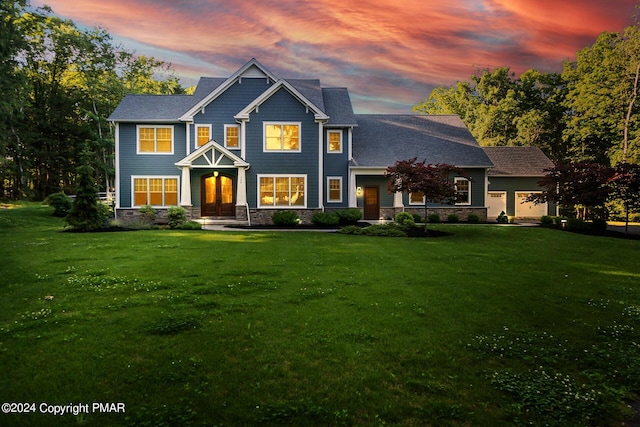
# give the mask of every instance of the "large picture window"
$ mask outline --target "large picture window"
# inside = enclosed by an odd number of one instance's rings
[[[137,135],[138,139],[137,150],[138,154],[173,154],[173,126],[157,126],[153,127],[143,126],[137,126]]]
[[[293,206],[306,207],[306,176],[285,176],[278,175],[274,176],[259,176],[259,207],[280,207]]]
[[[147,205],[158,206],[176,206],[178,203],[178,177],[135,177],[133,180],[133,206],[143,206]]]
[[[469,180],[465,178],[457,177],[453,179],[454,181],[456,193],[456,205],[471,205],[471,184]]]
[[[301,151],[300,146],[300,129],[301,125],[298,123],[265,123],[264,128],[264,151],[297,152]]]

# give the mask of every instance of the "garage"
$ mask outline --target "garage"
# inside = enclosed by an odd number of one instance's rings
[[[505,191],[495,191],[493,192],[489,191],[487,199],[487,220],[495,220],[499,216],[501,212],[507,212],[507,197]]]
[[[516,192],[515,195],[516,196],[515,201],[515,216],[519,218],[533,218],[538,219],[548,213],[547,203],[535,204],[535,203],[526,201],[527,197],[532,194],[541,193],[539,192]]]

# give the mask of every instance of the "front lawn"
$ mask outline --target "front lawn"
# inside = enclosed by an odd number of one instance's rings
[[[388,238],[308,232],[230,231],[221,232],[164,230],[93,233],[62,233],[63,222],[50,216],[51,208],[27,203],[0,210],[0,402],[35,403],[35,414],[0,414],[0,425],[133,425],[166,426],[304,425],[492,426],[520,424],[581,425],[618,425],[629,412],[627,404],[640,390],[640,241],[587,236],[540,228],[460,225],[429,225],[453,235],[436,238]],[[76,405],[76,415],[43,414],[41,409],[88,403],[88,411]],[[95,413],[93,403],[124,403],[125,413]]]

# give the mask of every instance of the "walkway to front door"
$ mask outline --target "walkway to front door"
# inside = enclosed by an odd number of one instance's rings
[[[202,201],[201,216],[235,216],[235,201],[234,180],[231,176],[215,173],[202,177]]]

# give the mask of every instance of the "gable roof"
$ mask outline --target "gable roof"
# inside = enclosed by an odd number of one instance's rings
[[[179,161],[175,165],[179,167],[191,167],[195,168],[202,167],[208,168],[213,167],[248,167],[249,164],[238,156],[218,143],[214,140],[211,140],[196,150]]]
[[[287,80],[281,79],[271,86],[236,115],[235,118],[239,120],[246,120],[252,112],[275,93],[281,89],[285,89],[314,112],[316,120],[328,120],[329,117],[316,105],[297,89]]]
[[[353,132],[353,157],[352,166],[363,167],[385,168],[400,160],[406,160],[417,157],[418,161],[424,160],[430,164],[445,163],[462,167],[478,167],[487,168],[494,165],[482,149],[459,117],[454,115],[356,115],[358,125]]]
[[[181,121],[190,121],[197,112],[203,107],[207,105],[230,87],[238,80],[245,76],[250,78],[263,77],[271,80],[276,81],[276,77],[254,58],[251,59],[251,60],[239,69],[222,83],[215,87],[215,89],[198,101],[187,111],[179,117]]]
[[[524,177],[528,176],[537,177],[545,175],[544,169],[555,167],[553,163],[537,146],[514,146],[504,147],[484,147],[483,149],[495,166],[487,172],[489,176],[519,176]]]

